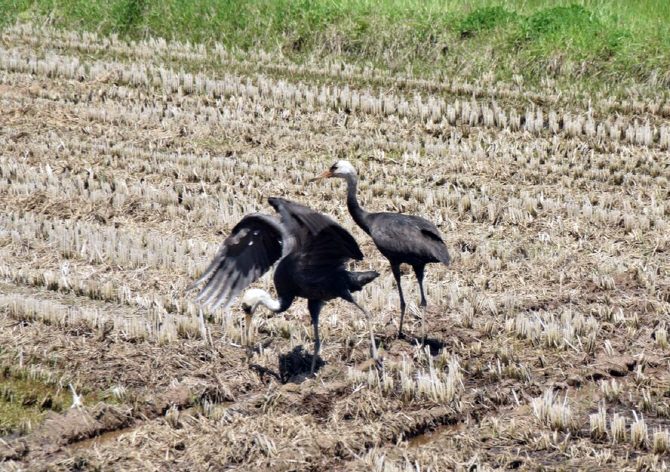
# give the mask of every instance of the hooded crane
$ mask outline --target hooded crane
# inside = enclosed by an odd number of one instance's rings
[[[350,259],[361,260],[363,256],[354,238],[341,226],[326,216],[297,203],[280,198],[269,198],[268,202],[279,213],[280,218],[259,213],[247,215],[236,225],[203,275],[190,288],[208,280],[195,300],[202,301],[203,306],[212,305],[212,310],[225,303],[226,310],[240,292],[263,275],[278,261],[274,274],[274,284],[279,298],[275,301],[268,292],[258,289],[247,290],[242,300],[242,307],[246,315],[247,343],[250,338],[251,317],[258,306],[263,305],[274,313],[284,312],[290,307],[296,297],[306,298],[314,330],[315,343],[310,372],[313,375],[320,346],[318,327],[319,314],[326,301],[341,298],[351,303],[363,312],[367,319],[370,336],[373,358],[377,359],[370,313],[356,302],[351,293],[359,291],[379,275],[376,271],[352,272],[346,270],[345,265]]]
[[[438,229],[434,224],[422,217],[389,212],[369,213],[362,209],[356,198],[358,177],[352,165],[347,161],[338,161],[314,180],[336,177],[347,181],[347,207],[356,224],[372,237],[373,241],[381,253],[389,260],[398,288],[401,311],[398,336],[402,337],[403,320],[406,306],[402,291],[400,265],[406,263],[412,266],[417,278],[421,294],[420,308],[425,308],[427,304],[423,286],[424,272],[426,264],[439,262],[448,265],[450,261],[450,255]],[[425,342],[425,310],[421,322]]]

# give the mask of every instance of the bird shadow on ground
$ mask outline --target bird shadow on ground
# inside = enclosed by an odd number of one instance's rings
[[[261,382],[265,380],[265,376],[268,375],[274,377],[279,381],[281,381],[280,376],[275,372],[273,370],[258,364],[249,364],[249,369],[255,371],[259,374]]]
[[[279,380],[283,383],[291,382],[296,383],[300,383],[306,379],[309,375],[313,355],[304,351],[302,344],[294,348],[290,353],[279,355]],[[317,356],[315,371],[316,372],[326,364],[319,355]]]
[[[279,373],[276,372],[269,368],[256,364],[249,364],[250,369],[256,371],[259,375],[263,382],[266,375],[276,378],[280,383],[285,384],[289,382],[299,384],[306,380],[309,376],[312,359],[312,354],[305,352],[301,344],[288,353],[279,356]],[[315,373],[326,364],[318,355],[315,367]],[[258,353],[258,347],[250,348]]]

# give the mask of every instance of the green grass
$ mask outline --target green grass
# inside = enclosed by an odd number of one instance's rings
[[[651,82],[660,89],[670,84],[670,0],[584,0],[575,2],[559,0],[469,0],[464,1],[444,0],[163,0],[0,0],[0,25],[15,21],[44,19],[57,27],[92,30],[104,34],[116,33],[133,39],[151,35],[186,41],[210,43],[215,41],[243,50],[250,48],[279,49],[299,60],[307,54],[344,56],[348,61],[364,61],[392,69],[440,69],[450,76],[456,73],[467,78],[475,78],[491,71],[498,78],[507,79],[519,74],[530,83],[548,77],[567,83],[578,77],[583,81],[610,85]]]
[[[0,438],[7,435],[21,435],[29,433],[32,429],[39,425],[48,412],[61,413],[72,406],[72,394],[69,386],[61,386],[62,376],[54,375],[54,379],[60,377],[60,382],[50,378],[43,378],[38,374],[31,374],[29,368],[17,366],[15,362],[0,362]],[[108,404],[120,404],[124,401],[116,397],[111,390],[91,390],[85,387],[78,387],[78,394],[82,396],[83,405],[92,406],[100,402],[104,402]],[[0,348],[0,359],[13,357]]]
[[[67,390],[48,385],[40,380],[7,376],[3,375],[0,379],[0,436],[16,433],[24,434],[37,425],[48,411],[61,412],[70,406],[72,402],[71,393]]]

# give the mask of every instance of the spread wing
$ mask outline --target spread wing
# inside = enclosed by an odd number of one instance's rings
[[[307,207],[291,201],[279,198],[269,198],[269,202],[280,214],[282,223],[286,229],[295,240],[294,252],[298,254],[301,268],[308,270],[342,265],[351,259],[360,260],[364,257],[357,243],[351,234],[337,223],[328,217]]]
[[[207,280],[206,284],[197,296],[195,301],[202,301],[203,306],[212,305],[213,310],[225,302],[225,308],[229,307],[239,293],[269,270],[273,264],[289,251],[292,241],[276,217],[260,214],[252,214],[244,217],[233,229],[231,233],[225,240],[219,251],[203,274],[189,289]]]

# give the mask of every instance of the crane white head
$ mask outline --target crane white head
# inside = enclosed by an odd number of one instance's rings
[[[251,289],[246,291],[242,299],[241,304],[242,310],[248,315],[252,315],[258,307],[258,306],[262,304],[272,311],[278,311],[280,305],[278,301],[272,299],[269,293],[261,289]]]
[[[261,302],[262,299],[269,298],[269,294],[263,290],[259,289],[250,289],[244,293],[241,303],[242,310],[249,315],[253,314]]]
[[[311,181],[319,180],[325,178],[330,178],[334,177],[341,178],[345,178],[345,179],[349,176],[355,176],[357,175],[356,171],[349,161],[344,160],[340,160],[331,166],[328,170],[324,172],[320,175]]]

